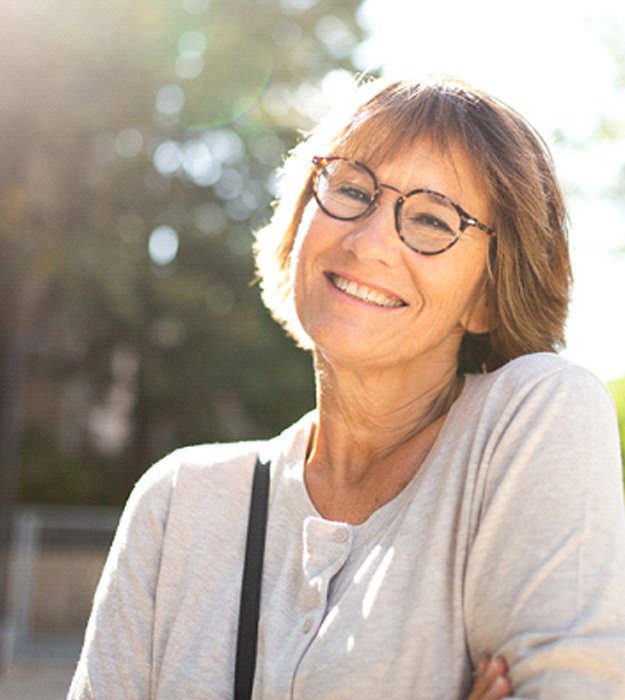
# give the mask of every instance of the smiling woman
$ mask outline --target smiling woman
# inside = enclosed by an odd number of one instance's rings
[[[365,86],[363,103],[351,121],[339,109],[294,151],[282,170],[280,200],[272,223],[258,235],[257,258],[265,302],[275,316],[304,348],[311,346],[294,310],[290,272],[293,242],[306,205],[313,197],[313,185],[319,182],[319,172],[310,161],[320,153],[331,153],[363,163],[375,182],[369,207],[361,216],[372,214],[379,204],[382,189],[371,169],[405,153],[420,137],[448,158],[451,171],[457,166],[458,154],[463,161],[464,174],[475,180],[474,187],[493,207],[492,219],[484,226],[484,216],[477,223],[491,235],[488,259],[490,283],[487,287],[491,332],[488,337],[464,337],[459,368],[474,371],[483,367],[493,369],[512,357],[532,352],[556,350],[564,345],[564,322],[567,315],[571,277],[564,205],[548,151],[540,136],[513,110],[485,93],[465,89],[449,80],[443,90],[425,82],[418,91],[408,85],[394,86],[375,94],[376,87]],[[475,238],[475,223],[467,229],[467,202],[453,202],[452,206],[460,206],[457,236],[452,236],[452,246],[466,229]],[[400,238],[402,222],[397,216],[412,199],[402,196],[396,201],[395,224]],[[425,188],[426,178],[410,178],[403,192],[409,193],[418,187]],[[321,177],[327,179],[327,165]]]
[[[309,204],[310,217],[304,214],[305,224],[299,227],[291,257],[291,274],[297,318],[314,344],[318,364],[328,354],[348,362],[390,367],[397,376],[404,363],[416,372],[415,362],[423,366],[434,361],[443,373],[456,366],[458,349],[465,332],[483,333],[489,330],[485,285],[489,238],[447,193],[484,219],[490,215],[490,208],[462,148],[450,144],[445,152],[426,139],[419,139],[403,154],[379,166],[381,186],[370,169],[373,185],[370,191],[357,179],[346,188],[347,172],[328,169],[337,160],[318,159],[313,181],[314,199]],[[329,187],[347,189],[352,202],[356,193],[361,204],[356,212],[350,204],[348,217],[336,193],[329,194]],[[319,183],[321,167],[327,184],[323,189]]]
[[[239,634],[239,598],[245,602],[250,588],[241,582],[252,476],[268,461],[270,481],[259,618],[256,655],[243,659],[254,698],[496,700],[503,698],[619,699],[625,696],[625,523],[616,419],[608,394],[593,376],[559,357],[571,281],[564,208],[548,149],[521,115],[488,94],[449,78],[364,86],[352,110],[331,118],[292,152],[283,169],[281,196],[271,223],[257,235],[256,253],[264,300],[276,319],[313,354],[317,387],[317,407],[272,441],[184,448],[165,458],[141,479],[127,505],[99,587],[70,698],[233,698]]]

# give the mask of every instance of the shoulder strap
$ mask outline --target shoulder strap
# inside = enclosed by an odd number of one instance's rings
[[[234,700],[246,700],[251,699],[256,660],[258,623],[268,502],[270,475],[269,462],[263,463],[257,456],[253,480],[249,514],[244,568],[240,601],[239,620],[235,669]]]

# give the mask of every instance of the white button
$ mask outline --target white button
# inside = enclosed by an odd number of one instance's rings
[[[312,629],[313,626],[313,622],[312,618],[308,618],[304,623],[302,630],[304,634],[308,634]]]
[[[335,542],[339,543],[343,543],[347,541],[349,537],[348,530],[340,528],[342,529],[336,529],[332,534],[332,538]]]

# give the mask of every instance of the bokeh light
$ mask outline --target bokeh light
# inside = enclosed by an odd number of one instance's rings
[[[171,226],[161,225],[154,229],[149,237],[148,244],[148,250],[150,258],[156,265],[163,266],[168,265],[174,261],[178,253],[179,245],[179,238],[177,233]]]

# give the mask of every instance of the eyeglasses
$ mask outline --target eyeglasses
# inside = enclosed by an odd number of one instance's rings
[[[339,220],[350,221],[369,215],[378,205],[383,187],[399,194],[395,204],[394,214],[395,228],[401,240],[415,252],[425,255],[440,254],[455,245],[467,227],[474,226],[490,236],[495,234],[494,229],[484,225],[445,195],[428,189],[416,189],[404,194],[392,185],[379,183],[373,171],[363,163],[338,156],[328,157],[315,156],[312,161],[315,167],[313,178],[313,192],[316,200],[322,210],[331,217]]]

